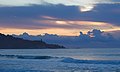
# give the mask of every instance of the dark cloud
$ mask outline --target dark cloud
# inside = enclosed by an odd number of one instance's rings
[[[90,20],[97,21],[108,22],[109,23],[120,26],[119,22],[120,24],[120,19],[119,21],[120,17],[120,4],[101,4],[99,5],[98,5],[95,7],[93,12],[87,13],[86,13],[89,18],[91,17],[92,19]]]
[[[0,16],[5,17],[14,17],[15,16],[21,18],[34,18],[32,19],[39,18],[41,16],[45,15],[46,16],[50,16],[54,17],[65,18],[77,15],[79,12],[78,11],[78,7],[74,6],[66,6],[59,4],[61,5],[37,5],[27,6],[13,7],[1,7],[0,10]]]
[[[9,26],[13,27],[15,26],[20,27],[24,26],[22,27],[28,27],[26,26],[30,27],[37,26],[34,28],[38,27],[37,28],[41,27],[40,28],[44,27],[42,28],[48,27],[46,28],[51,27],[64,27],[64,24],[63,26],[59,25],[57,25],[51,24],[53,25],[45,24],[38,24],[33,21],[36,20],[43,20],[42,16],[49,16],[65,20],[78,20],[93,21],[104,22],[111,23],[111,24],[120,26],[120,19],[119,21],[120,17],[120,5],[118,4],[102,4],[96,5],[96,6],[92,11],[84,12],[80,12],[79,7],[77,6],[66,6],[61,4],[57,5],[54,5],[51,4],[47,5],[35,5],[27,6],[11,7],[0,7],[0,26],[4,26],[9,27]],[[65,26],[68,27],[70,26]]]
[[[15,27],[15,26],[19,28],[19,27],[21,28],[29,26],[28,27],[28,28],[32,26],[33,27],[34,25],[36,29],[40,27],[47,28],[55,27],[60,28],[65,26],[60,25],[48,24],[41,24],[41,23],[39,24],[34,22],[34,20],[43,20],[42,16],[49,16],[61,18],[66,18],[74,15],[77,13],[75,13],[77,9],[78,8],[73,6],[69,7],[62,5],[31,5],[33,6],[28,6],[12,7],[0,7],[0,26],[13,27],[11,26]]]

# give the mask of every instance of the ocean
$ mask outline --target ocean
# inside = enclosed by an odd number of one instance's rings
[[[0,52],[0,72],[120,72],[120,48],[83,48],[79,49],[1,49]]]

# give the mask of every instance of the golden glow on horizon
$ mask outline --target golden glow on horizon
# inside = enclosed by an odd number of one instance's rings
[[[26,32],[32,35],[38,35],[46,33],[53,34],[63,35],[68,36],[78,36],[80,31],[82,31],[84,34],[93,29],[61,29],[57,28],[49,29],[39,29],[35,30],[23,29],[16,29],[12,28],[8,28],[6,29],[1,29],[0,32],[4,34],[20,34],[24,32]],[[101,30],[106,32],[113,31],[120,30],[120,27],[116,27],[112,29],[101,29]]]
[[[79,30],[71,29],[73,30],[61,29],[57,28],[51,29],[39,29],[35,30],[23,29],[16,29],[12,28],[9,28],[5,29],[1,29],[0,32],[4,34],[17,34],[17,35],[22,33],[25,32],[26,32],[32,35],[38,35],[46,33],[53,34],[63,35],[68,36],[75,36],[79,35]]]
[[[39,29],[35,30],[23,29],[16,29],[12,28],[8,28],[6,29],[1,29],[0,32],[4,34],[22,34],[20,33],[26,32],[32,35],[38,35],[46,33],[53,34],[63,35],[68,36],[78,36],[80,31],[84,32],[82,33],[87,33],[90,29],[60,29],[58,28],[54,29],[56,28],[50,29]],[[113,31],[120,30],[120,27],[116,27],[112,29],[101,29],[101,30],[106,32]],[[91,29],[91,30],[92,30],[93,29]]]
[[[45,18],[50,18],[47,20],[37,20],[33,22],[36,22],[38,24],[47,24],[44,26],[48,26],[46,28],[43,27],[43,29],[39,29],[39,27],[36,29],[31,29],[27,28],[29,29],[16,28],[18,27],[14,28],[8,28],[10,27],[6,28],[0,28],[0,32],[6,34],[20,34],[24,32],[27,32],[31,34],[32,35],[37,35],[46,33],[53,34],[63,35],[70,36],[78,36],[80,31],[84,32],[82,33],[87,33],[89,31],[93,29],[99,29],[103,31],[111,31],[120,30],[120,27],[118,26],[114,26],[111,24],[103,22],[99,22],[87,21],[78,21],[62,20],[56,19],[51,17],[51,19],[49,16]],[[50,24],[51,27],[49,27]],[[53,27],[51,26],[52,24],[53,26]],[[52,20],[49,20],[50,19]]]

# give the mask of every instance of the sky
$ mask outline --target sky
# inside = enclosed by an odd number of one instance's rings
[[[20,34],[24,32],[28,32],[29,34],[36,35],[45,33],[62,35],[73,36],[79,35],[80,30],[81,31],[84,33],[94,29],[98,29],[107,32],[116,32],[117,35],[119,35],[118,33],[120,30],[120,0],[0,0],[0,32],[6,34]]]

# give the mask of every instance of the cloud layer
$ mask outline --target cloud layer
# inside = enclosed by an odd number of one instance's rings
[[[0,0],[0,5],[5,6],[27,6],[33,4],[48,4],[46,3],[54,4],[58,4],[69,5],[73,5],[82,6],[92,4],[104,4],[102,3],[107,4],[109,3],[109,4],[113,3],[111,4],[116,3],[120,3],[120,1],[118,0],[88,0],[90,1],[86,0],[19,0],[21,1],[15,0]]]
[[[51,33],[57,33],[53,30],[64,30],[70,32],[69,34],[72,33],[76,33],[80,31],[80,30],[85,31],[87,31],[93,29],[99,29],[107,31],[120,30],[120,19],[120,7],[119,0],[105,0],[107,1],[99,0],[89,0],[91,1],[85,0],[81,0],[83,1],[77,0],[78,1],[70,0],[71,1],[63,0],[56,0],[58,1],[52,0],[22,0],[18,1],[14,0],[10,0],[10,2],[6,0],[0,0],[0,6],[1,4],[0,11],[0,29],[3,29],[1,30],[8,33],[11,31],[7,32],[8,30],[19,29],[21,33],[23,28],[25,31],[30,30],[37,30],[41,31],[42,30],[46,30],[48,33],[50,28],[52,30]],[[7,29],[6,31],[4,30]],[[67,32],[63,33],[64,34]],[[11,32],[13,32],[12,30]],[[60,34],[62,34],[61,32]],[[15,2],[17,3],[14,3]]]

